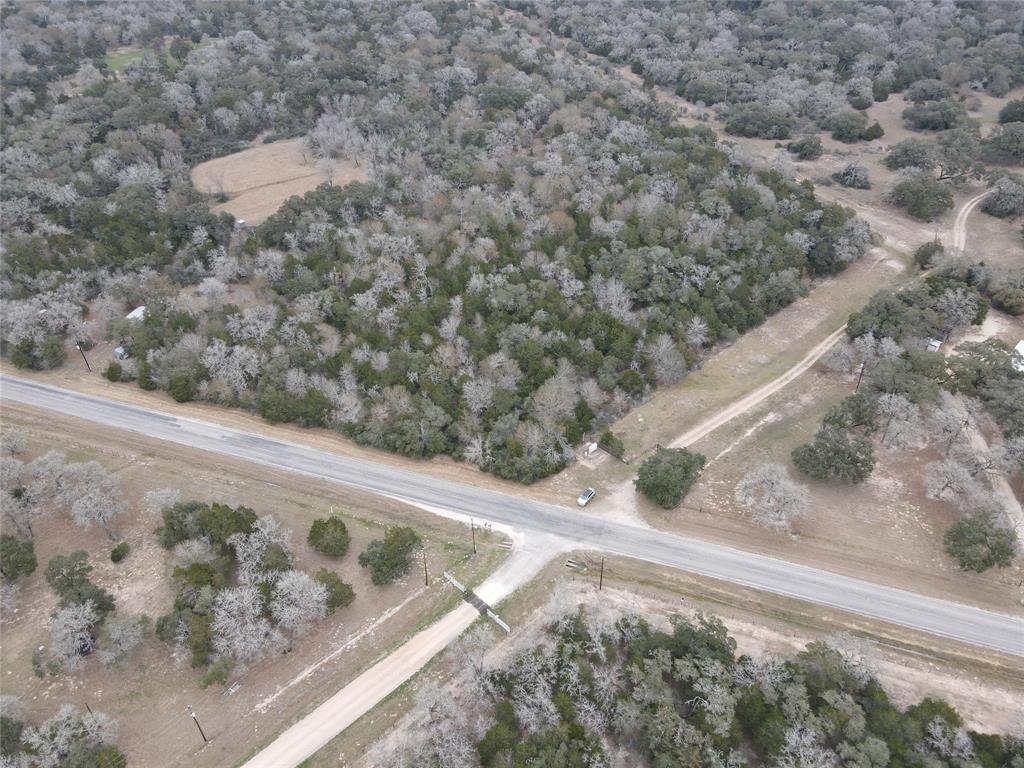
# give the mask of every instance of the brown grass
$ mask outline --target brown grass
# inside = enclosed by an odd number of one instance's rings
[[[118,566],[108,560],[112,543],[98,530],[81,530],[60,514],[48,515],[36,528],[38,571],[24,582],[16,614],[4,617],[0,671],[4,693],[20,695],[33,722],[46,719],[64,702],[105,711],[120,722],[120,745],[134,766],[219,766],[235,764],[434,618],[457,604],[457,597],[438,578],[425,588],[418,568],[395,584],[375,588],[355,560],[368,541],[379,536],[385,524],[412,524],[426,541],[429,568],[434,577],[447,567],[469,584],[476,584],[506,556],[487,535],[477,535],[481,554],[473,558],[468,533],[463,527],[399,503],[286,473],[129,434],[99,429],[94,425],[4,403],[4,429],[19,428],[29,435],[29,457],[54,447],[66,451],[72,460],[96,459],[120,476],[130,510],[117,520],[118,534],[132,545],[131,555]],[[260,514],[271,513],[292,531],[292,547],[299,567],[310,572],[328,566],[354,587],[357,600],[296,641],[291,653],[263,660],[231,677],[242,686],[229,697],[216,684],[204,691],[197,685],[202,672],[171,659],[170,648],[151,635],[121,667],[104,668],[96,657],[88,659],[80,672],[38,680],[31,671],[32,649],[48,642],[47,627],[57,601],[42,577],[46,562],[54,555],[81,548],[89,552],[94,581],[114,594],[119,612],[159,616],[171,607],[170,555],[158,546],[153,534],[160,517],[141,509],[144,492],[165,487],[181,488],[185,498],[213,499],[252,507]],[[329,514],[331,507],[345,518],[352,538],[349,554],[337,561],[310,550],[304,539],[313,518]],[[341,645],[354,640],[351,649],[335,657],[299,683],[285,689],[263,713],[255,707]],[[184,708],[193,703],[212,742],[205,749]]]
[[[226,202],[213,205],[212,210],[216,212],[225,211],[252,224],[258,224],[271,215],[291,196],[305,194],[326,181],[299,138],[265,144],[261,143],[239,152],[202,163],[192,169],[191,175],[194,186],[200,191],[211,195],[226,194],[230,199]],[[347,161],[337,160],[334,164],[333,184],[339,185],[366,180],[365,168]]]

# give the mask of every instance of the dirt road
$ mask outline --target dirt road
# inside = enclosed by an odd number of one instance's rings
[[[963,204],[957,213],[951,232],[951,242],[954,252],[958,255],[964,255],[964,251],[966,246],[967,226],[967,221],[972,211],[987,195],[987,191],[980,193]]]
[[[779,377],[753,391],[738,401],[710,417],[672,441],[669,447],[676,448],[683,448],[691,445],[733,419],[745,413],[784,387],[805,372],[833,346],[844,334],[847,326],[843,325],[812,348],[804,358]]]
[[[430,660],[453,642],[480,617],[479,611],[463,601],[457,608],[414,636],[392,653],[370,668],[285,731],[268,746],[244,764],[244,768],[288,768],[301,764],[422,669]],[[562,540],[547,536],[531,536],[530,541],[524,541],[504,564],[475,591],[484,601],[494,605],[528,582],[541,571],[554,555],[568,546]]]

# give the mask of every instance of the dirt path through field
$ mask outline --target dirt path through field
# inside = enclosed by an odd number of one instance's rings
[[[844,324],[811,349],[803,359],[781,376],[757,389],[683,434],[668,446],[676,449],[688,447],[724,424],[745,413],[788,384],[806,371],[826,353],[843,335],[846,328]]]
[[[370,668],[280,735],[276,740],[244,764],[244,768],[291,768],[304,762],[408,680],[480,618],[479,611],[462,601],[456,609],[415,635],[395,651]],[[567,546],[564,541],[548,537],[536,536],[523,543],[504,564],[475,591],[484,601],[494,605],[534,578],[547,564],[552,557]]]
[[[951,234],[952,247],[956,254],[963,255],[966,246],[967,228],[967,221],[972,211],[987,195],[987,190],[966,201],[958,211],[955,219]]]

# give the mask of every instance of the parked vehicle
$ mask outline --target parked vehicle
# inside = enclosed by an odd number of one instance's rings
[[[577,501],[578,506],[583,507],[587,505],[596,495],[596,490],[591,487],[587,487],[580,495]]]

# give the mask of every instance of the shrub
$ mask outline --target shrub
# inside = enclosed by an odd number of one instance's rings
[[[1001,124],[1017,122],[1024,122],[1024,99],[1018,99],[1016,100],[1011,100],[1000,110],[997,121]]]
[[[864,130],[862,138],[867,141],[872,141],[883,137],[885,133],[879,122],[877,121]]]
[[[168,391],[176,402],[187,402],[194,399],[198,389],[196,378],[192,373],[181,373],[171,377]]]
[[[797,469],[815,480],[829,480],[834,479],[852,483],[862,482],[870,476],[876,462],[871,442],[863,436],[851,434],[845,430],[823,425],[816,433],[812,442],[798,447],[792,453],[792,460]]]
[[[992,514],[978,513],[957,522],[948,529],[944,537],[944,542],[947,553],[956,560],[962,569],[980,573],[992,567],[1005,567],[1011,564],[1016,550],[1017,536],[1015,530],[997,527]]]
[[[759,104],[741,104],[732,109],[725,123],[725,129],[727,133],[746,137],[776,139],[783,139],[788,138],[794,124],[793,118]]]
[[[106,615],[114,610],[114,597],[107,592],[89,581],[88,575],[93,569],[87,562],[87,553],[82,550],[77,550],[66,556],[58,555],[52,558],[47,565],[45,575],[48,584],[61,599],[61,607],[84,603],[90,600],[94,602],[100,623],[105,619]]]
[[[407,572],[410,566],[410,556],[420,545],[420,539],[413,529],[408,527],[390,527],[386,530],[384,538],[371,541],[367,547],[358,557],[359,564],[370,571],[372,584],[379,585],[390,583]]]
[[[898,170],[902,168],[913,167],[928,170],[934,167],[936,163],[935,150],[935,144],[922,139],[911,138],[895,143],[889,150],[883,162],[891,170]]]
[[[1015,316],[1019,316],[1024,314],[1024,287],[1012,285],[999,287],[992,295],[992,304],[998,309]]]
[[[983,152],[983,158],[990,162],[1009,164],[1024,164],[1024,122],[1015,122],[999,126],[982,142]]]
[[[953,207],[953,195],[947,186],[924,172],[898,183],[888,194],[888,200],[898,207],[905,208],[910,216],[922,221],[930,221]]]
[[[223,686],[226,684],[234,667],[235,662],[233,658],[229,656],[223,656],[212,664],[200,681],[200,688],[205,689],[215,682]]]
[[[111,362],[108,366],[104,374],[106,378],[112,382],[118,382],[122,380],[123,369],[119,362]]]
[[[314,578],[327,589],[327,597],[326,606],[328,611],[333,613],[336,609],[347,606],[355,600],[355,594],[351,586],[343,581],[336,573],[325,568],[321,568]]]
[[[863,166],[850,163],[841,170],[831,175],[831,178],[845,187],[860,189],[869,189],[870,185],[867,168]]]
[[[349,547],[350,539],[345,523],[338,517],[316,519],[312,524],[307,539],[308,543],[319,552],[332,557],[341,557],[345,555]]]
[[[693,453],[685,449],[661,449],[644,461],[634,482],[636,489],[663,508],[668,509],[676,507],[686,495],[699,475],[706,462],[706,458],[701,454]]]
[[[23,541],[8,534],[0,534],[0,573],[7,579],[13,581],[24,576],[29,576],[36,570],[37,562],[32,541]]]
[[[823,146],[819,137],[815,136],[809,136],[790,143],[785,146],[787,150],[801,160],[814,160],[820,158],[823,153]]]
[[[625,452],[625,447],[623,441],[608,428],[605,428],[599,439],[599,447],[617,458],[621,459]]]
[[[1003,176],[995,182],[989,193],[982,201],[980,205],[983,212],[998,218],[1005,218],[1015,216],[1024,212],[1024,185],[1013,179]]]
[[[912,84],[907,90],[905,94],[906,100],[914,103],[935,101],[939,101],[948,98],[951,94],[950,87],[938,79],[922,79]]]
[[[925,243],[918,247],[913,254],[913,258],[916,264],[923,270],[928,269],[934,266],[936,257],[944,254],[944,245],[938,240],[934,240]]]
[[[854,143],[860,141],[867,126],[867,118],[863,113],[855,111],[846,111],[833,118],[830,123],[833,139],[845,143]]]
[[[918,103],[904,110],[902,117],[910,128],[918,130],[947,130],[957,125],[964,116],[964,107],[957,102],[948,99],[944,100]]]
[[[130,545],[126,542],[121,542],[112,549],[110,556],[111,561],[115,563],[119,563],[125,559],[130,552]]]

